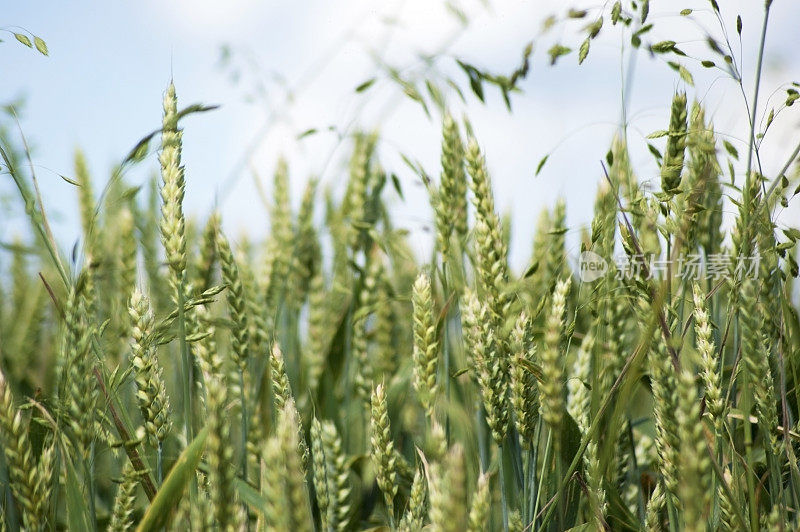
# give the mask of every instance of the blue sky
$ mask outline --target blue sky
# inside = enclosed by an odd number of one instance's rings
[[[220,110],[186,119],[184,159],[187,170],[186,212],[201,219],[218,204],[230,234],[263,235],[269,223],[254,183],[254,174],[267,183],[279,154],[289,158],[295,201],[309,175],[320,175],[324,184],[341,191],[347,149],[327,127],[350,132],[360,127],[382,131],[381,157],[387,169],[399,174],[407,199],[391,198],[400,224],[424,236],[415,240],[419,253],[425,252],[431,216],[422,185],[401,161],[399,152],[413,155],[433,176],[437,174],[439,124],[410,102],[376,65],[376,54],[404,73],[421,71],[420,53],[444,52],[435,68],[468,86],[454,62],[455,56],[492,71],[508,73],[517,65],[523,45],[537,37],[542,19],[551,12],[564,12],[563,1],[462,3],[471,23],[464,30],[441,2],[418,0],[379,2],[359,0],[293,2],[245,0],[233,1],[48,2],[6,0],[0,28],[19,32],[18,27],[46,39],[51,54],[45,58],[18,44],[7,31],[0,35],[0,62],[3,78],[0,102],[26,96],[21,125],[31,143],[48,211],[57,222],[56,234],[66,249],[77,237],[75,189],[57,176],[72,174],[72,155],[78,146],[86,152],[96,182],[104,184],[112,168],[144,134],[159,126],[163,90],[173,77],[182,106],[197,102],[221,104]],[[560,196],[567,196],[568,222],[575,231],[588,222],[603,158],[620,120],[621,44],[618,31],[608,25],[593,46],[588,61],[578,68],[573,54],[551,69],[544,53],[556,39],[576,47],[582,39],[574,23],[537,40],[531,73],[513,99],[514,112],[509,114],[492,88],[484,106],[468,95],[466,105],[450,97],[454,112],[468,115],[486,152],[500,211],[513,210],[513,259],[518,266],[526,262],[537,212]],[[629,130],[635,163],[643,179],[656,174],[643,140],[648,133],[665,127],[672,91],[687,88],[664,64],[640,55],[630,97]],[[774,0],[763,94],[769,96],[781,82],[800,79],[796,29],[800,24],[800,4],[787,0]],[[707,102],[717,127],[742,151],[746,132],[740,88],[717,71],[704,71],[694,63],[696,88],[688,91]],[[704,50],[691,23],[675,14],[675,2],[653,0],[650,18],[658,28],[651,40],[674,39],[686,50]],[[743,63],[749,97],[761,2],[743,1],[722,2],[731,34],[737,12],[744,18]],[[799,135],[797,113],[783,113],[763,146],[772,170],[781,164]],[[156,170],[155,157],[127,177],[139,184]],[[5,216],[0,222],[0,241],[9,241],[20,227]],[[716,32],[705,2],[683,2],[701,9],[696,18]],[[378,81],[362,95],[353,90],[358,84],[377,75]],[[228,66],[221,66],[219,52],[224,44],[233,52]],[[546,153],[553,153],[540,175],[534,178],[535,167]],[[321,132],[298,141],[296,136],[312,127]],[[7,183],[0,182],[0,195],[11,192]]]

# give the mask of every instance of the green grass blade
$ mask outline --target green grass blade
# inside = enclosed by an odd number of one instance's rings
[[[142,532],[159,530],[166,525],[172,513],[179,502],[187,485],[192,478],[201,458],[208,432],[208,428],[204,428],[195,438],[189,446],[183,451],[163,483],[136,530]]]

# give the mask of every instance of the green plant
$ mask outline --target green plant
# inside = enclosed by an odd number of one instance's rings
[[[611,142],[590,228],[582,234],[581,249],[607,265],[594,279],[572,271],[566,241],[566,202],[559,202],[541,216],[528,269],[517,273],[508,265],[508,225],[496,209],[489,167],[474,130],[442,108],[441,178],[437,184],[422,171],[430,195],[437,243],[429,261],[419,262],[383,197],[388,175],[379,163],[379,134],[354,134],[345,196],[325,195],[323,224],[316,224],[319,183],[310,182],[297,214],[291,210],[288,164],[276,166],[270,232],[261,243],[227,240],[216,212],[194,230],[183,214],[183,195],[192,178],[181,166],[182,118],[208,108],[193,105],[179,112],[174,85],[166,90],[159,159],[162,180],[143,199],[116,170],[109,188],[116,201],[96,201],[83,155],[75,159],[83,244],[70,262],[52,237],[37,183],[6,136],[0,137],[3,171],[12,178],[29,217],[33,236],[9,246],[11,262],[0,271],[0,487],[5,491],[0,518],[10,530],[76,529],[148,530],[196,528],[341,531],[385,528],[401,530],[726,530],[797,529],[800,524],[800,472],[796,458],[800,436],[800,320],[793,296],[798,228],[779,227],[774,213],[800,190],[795,164],[800,144],[776,174],[762,176],[756,119],[762,40],[743,183],[727,183],[721,158],[738,158],[683,90],[672,98],[669,124],[650,139],[665,138],[665,155],[658,154],[662,189],[648,192],[635,179],[624,130]],[[643,1],[567,13],[566,22],[593,17],[577,55],[583,64],[605,20],[621,27],[635,50],[648,38],[649,2]],[[476,94],[485,82],[497,85],[507,99],[527,72],[528,49],[522,67],[509,76],[490,75],[461,62]],[[660,41],[646,46],[689,84],[691,73],[676,41]],[[653,260],[675,263],[689,255],[699,255],[706,266],[696,280],[673,271],[657,276]],[[732,48],[713,41],[712,52],[722,56],[721,69],[743,86]],[[730,231],[722,224],[723,190],[730,190],[737,214]],[[616,269],[613,256],[619,242],[632,269]],[[731,259],[718,277],[710,276],[711,262],[722,255]],[[139,162],[151,134],[121,165]],[[553,63],[571,51],[559,43],[548,52]],[[721,20],[719,5],[711,1],[711,16]],[[740,267],[755,255],[761,259],[753,268]],[[765,3],[765,34],[771,3]]]

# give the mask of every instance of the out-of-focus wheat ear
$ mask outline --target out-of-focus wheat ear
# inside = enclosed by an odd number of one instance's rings
[[[158,361],[151,337],[154,330],[154,316],[149,301],[137,287],[130,298],[129,311],[131,322],[131,359],[137,391],[136,396],[144,421],[147,436],[152,446],[161,446],[169,433],[171,426],[171,412],[169,399],[166,392],[166,387],[163,377],[163,370]]]
[[[23,524],[27,530],[39,530],[42,525],[46,515],[46,509],[50,499],[42,500],[43,493],[38,487],[43,484],[40,470],[33,462],[32,451],[26,427],[21,412],[15,407],[12,393],[4,373],[0,370],[0,429],[0,437],[5,455],[11,490],[21,510]]]
[[[346,455],[342,450],[342,443],[335,426],[331,421],[323,420],[321,424],[321,431],[320,435],[326,462],[326,468],[328,483],[329,502],[328,521],[331,529],[338,532],[342,532],[349,529],[351,517],[351,487]]]
[[[289,504],[284,485],[286,473],[281,443],[277,437],[271,437],[266,441],[262,454],[263,458],[261,479],[262,495],[266,504],[263,527],[259,526],[259,530],[291,530],[291,524]]]
[[[368,330],[367,332],[368,319],[376,304],[376,288],[383,274],[383,261],[378,247],[377,246],[370,251],[367,262],[367,268],[359,295],[358,308],[353,318],[352,350],[355,361],[355,373],[354,377],[355,389],[359,397],[368,402],[371,394],[375,373],[375,367],[369,353]]]
[[[438,342],[436,336],[436,325],[434,321],[434,310],[429,276],[421,272],[414,284],[412,291],[413,315],[413,329],[414,345],[413,349],[414,371],[414,386],[423,407],[426,411],[429,418],[433,418],[435,401],[437,393],[436,377],[438,358]]]
[[[321,377],[324,371],[329,339],[329,309],[328,300],[329,294],[325,287],[325,280],[323,272],[319,271],[311,279],[309,289],[309,301],[307,319],[307,328],[306,343],[303,351],[307,373],[307,382],[309,390],[314,394],[317,390]]]
[[[308,459],[300,449],[306,445],[298,433],[299,420],[294,401],[290,400],[279,414],[275,438],[280,442],[282,459],[285,466],[284,482],[289,504],[288,508],[283,508],[291,517],[291,524],[289,530],[303,532],[312,530],[313,524],[306,482],[305,467],[304,462]]]
[[[701,419],[701,402],[698,396],[694,377],[685,367],[677,378],[678,396],[678,408],[676,414],[680,444],[678,471],[679,479],[678,489],[685,522],[685,530],[692,532],[706,530],[706,523],[709,513],[709,506],[712,490],[711,465]]]
[[[56,441],[47,436],[37,466],[38,472],[36,476],[35,489],[35,499],[39,504],[38,512],[41,520],[47,522],[47,517],[51,503],[51,499],[53,488],[54,469],[56,457]]]
[[[487,529],[488,519],[490,513],[491,505],[490,476],[486,473],[482,473],[478,479],[477,487],[471,501],[468,519],[468,530],[471,532],[481,532]]]
[[[565,375],[561,350],[562,332],[564,328],[564,315],[566,307],[566,300],[571,283],[571,277],[557,283],[552,297],[551,308],[546,321],[545,328],[544,345],[541,356],[542,372],[542,380],[539,385],[541,412],[543,419],[551,429],[554,436],[555,446],[559,444],[558,438],[565,409],[565,399],[564,395]]]
[[[412,484],[408,502],[408,506],[397,528],[403,532],[414,532],[422,529],[427,511],[426,505],[427,485],[426,479],[420,468],[416,468]]]
[[[323,442],[321,433],[322,431],[321,424],[315,416],[312,420],[310,431],[312,462],[312,476],[316,497],[316,501],[320,516],[322,530],[326,531],[330,529],[329,518],[330,498],[329,489],[330,483],[329,481]]]
[[[681,184],[681,174],[683,169],[687,134],[687,104],[686,93],[678,92],[673,97],[667,143],[661,169],[661,183],[663,191],[671,195],[676,194]]]
[[[234,362],[241,373],[246,369],[248,358],[249,332],[248,327],[247,305],[244,293],[242,281],[237,263],[227,239],[222,232],[218,230],[217,237],[217,245],[223,280],[227,288],[227,300],[232,324],[231,349]]]
[[[81,150],[76,150],[74,157],[74,162],[75,180],[78,184],[78,192],[79,210],[84,242],[84,248],[88,251],[93,249],[96,236],[96,205],[93,188],[92,180],[89,171],[85,155]]]
[[[572,371],[567,382],[567,411],[574,420],[583,434],[589,429],[591,411],[591,395],[586,383],[591,383],[592,361],[591,357],[595,342],[594,335],[589,331],[582,341],[577,351]]]
[[[697,246],[703,248],[707,256],[719,253],[724,235],[722,231],[722,190],[719,178],[721,171],[717,155],[714,125],[710,122],[706,122],[704,110],[698,102],[694,102],[691,111],[687,143],[688,150],[687,175],[689,182],[688,188],[699,191],[699,197],[695,199],[701,209],[695,215],[695,221],[692,228],[692,241],[696,246],[686,246],[695,250]]]
[[[397,468],[396,459],[389,421],[385,387],[382,383],[377,385],[372,394],[371,401],[371,456],[376,472],[376,478],[379,488],[383,492],[390,520],[394,527],[394,499],[397,493]]]
[[[345,196],[342,202],[342,212],[345,218],[350,224],[347,229],[347,245],[355,250],[359,242],[363,224],[366,218],[367,191],[370,174],[370,160],[375,144],[376,137],[362,133],[356,135],[354,139],[354,147],[349,166],[349,178]]]
[[[439,188],[435,198],[434,209],[436,224],[436,242],[444,262],[448,259],[450,250],[450,240],[454,232],[462,244],[466,240],[467,229],[467,219],[466,176],[464,166],[464,150],[458,126],[450,114],[446,113],[443,119],[441,153],[441,165],[442,169]]]
[[[285,366],[285,362],[282,352],[277,341],[273,346],[270,357],[270,373],[275,411],[280,412],[286,409],[286,405],[289,405],[296,410],[295,402],[292,392]],[[308,465],[309,455],[309,451],[303,435],[304,433],[299,414],[295,413],[292,417],[297,423],[295,429],[297,433],[298,451],[302,459],[302,466],[304,471]]]
[[[130,295],[136,287],[137,278],[138,244],[136,240],[134,218],[130,208],[126,206],[119,211],[116,222],[118,235],[118,251],[115,255],[118,278],[118,287],[115,292],[112,310],[114,314],[112,322],[119,344],[114,346],[118,351],[113,354],[118,356],[125,351],[130,334],[130,322],[127,318],[127,308]]]
[[[582,434],[587,434],[591,420],[591,394],[586,384],[592,381],[592,352],[595,342],[594,335],[590,331],[584,338],[578,350],[572,372],[569,376],[567,383],[568,394],[566,410],[573,418]],[[603,517],[606,511],[606,493],[603,485],[604,477],[600,459],[597,438],[593,437],[587,445],[583,460],[591,510],[594,523],[600,530],[605,527]]]
[[[279,299],[287,296],[287,280],[293,252],[295,248],[294,231],[292,224],[291,201],[289,193],[289,175],[288,166],[284,158],[280,158],[276,166],[273,179],[273,198],[269,209],[270,219],[270,233],[267,240],[265,253],[266,259],[264,276],[266,284],[266,293],[267,305],[272,309],[280,303]]]
[[[695,327],[696,345],[701,358],[701,374],[705,392],[705,400],[706,410],[715,430],[717,438],[722,437],[723,426],[726,416],[726,409],[723,394],[720,383],[721,379],[719,372],[719,359],[714,345],[711,326],[705,302],[705,295],[699,284],[695,283],[693,287],[693,296]]]
[[[517,509],[509,511],[508,522],[508,526],[509,532],[524,532],[527,530],[523,523],[521,513]]]
[[[448,444],[445,431],[443,426],[435,420],[432,420],[430,430],[427,432],[425,442],[425,453],[432,461],[439,461],[443,459],[448,449]]]
[[[658,532],[662,530],[662,521],[661,514],[666,504],[666,497],[663,490],[662,484],[658,483],[655,488],[646,507],[644,529],[649,532]]]
[[[432,532],[460,532],[466,529],[466,507],[464,452],[460,444],[456,443],[450,449],[441,463],[431,464],[429,473],[430,507],[429,515]]]
[[[222,377],[224,370],[224,361],[218,351],[216,340],[216,329],[207,307],[203,305],[196,305],[188,315],[189,334],[195,338],[192,347],[192,351],[203,376],[203,389],[207,388],[204,383],[213,376]]]
[[[230,425],[227,412],[230,405],[228,396],[226,383],[220,375],[209,375],[206,382],[208,421],[209,430],[206,447],[206,458],[209,470],[209,492],[216,525],[221,530],[229,531],[238,530],[239,524],[239,515],[237,511],[237,492],[234,484],[236,475],[236,467],[234,463],[234,450],[230,432]]]
[[[214,268],[218,259],[217,248],[217,236],[219,231],[220,217],[218,212],[214,211],[209,217],[200,237],[199,252],[194,269],[195,277],[191,280],[194,284],[201,292],[211,287],[214,276]]]
[[[273,392],[274,403],[276,411],[282,411],[287,403],[292,399],[292,393],[286,371],[283,354],[277,342],[273,344],[270,357],[270,373]]]
[[[678,455],[680,443],[675,415],[678,407],[677,387],[673,366],[663,341],[658,341],[657,346],[649,354],[649,369],[651,380],[651,386],[654,402],[654,414],[656,430],[656,447],[659,459],[659,469],[662,475],[664,497],[669,496],[671,500],[677,501],[678,473]]]
[[[398,331],[402,326],[396,308],[396,299],[393,294],[391,286],[391,280],[387,274],[386,269],[383,269],[376,290],[375,323],[373,333],[373,341],[375,345],[374,380],[389,380],[396,371],[398,366]]]
[[[522,448],[528,450],[532,449],[535,438],[535,428],[538,417],[538,391],[535,378],[529,369],[534,361],[536,350],[533,341],[533,333],[532,322],[528,315],[523,310],[518,317],[511,334],[511,350],[513,358],[509,368],[510,384],[510,400],[514,413],[514,419]]]
[[[742,289],[742,303],[739,309],[742,336],[741,355],[747,375],[747,386],[752,388],[759,424],[769,444],[772,455],[776,457],[781,456],[773,377],[769,360],[769,353],[763,332],[764,316],[760,314],[755,283],[752,279],[745,279]]]
[[[731,499],[721,483],[717,489],[717,497],[719,505],[719,524],[720,530],[727,531],[733,531],[738,529],[735,525],[735,515],[734,504],[738,505],[740,501],[735,501]],[[738,491],[733,483],[733,479],[730,471],[726,469],[723,473],[723,477],[722,481],[728,486],[733,497],[737,497]]]
[[[115,497],[112,509],[111,521],[108,528],[109,532],[125,532],[132,529],[134,523],[133,518],[133,514],[136,498],[136,490],[138,483],[137,473],[130,462],[126,462],[122,472],[123,476]]]
[[[161,151],[159,155],[162,183],[160,192],[162,200],[162,215],[159,225],[167,263],[171,273],[170,282],[173,289],[173,298],[177,301],[186,268],[186,252],[185,219],[183,209],[183,202],[185,191],[184,169],[181,165],[182,139],[182,131],[178,127],[177,99],[174,85],[171,81],[164,96],[163,106],[164,110],[161,144]]]
[[[316,178],[309,180],[305,189],[297,216],[295,250],[289,270],[288,291],[288,303],[293,310],[298,311],[304,303],[308,295],[311,281],[321,268],[321,252],[319,238],[314,222],[314,207],[317,184]]]

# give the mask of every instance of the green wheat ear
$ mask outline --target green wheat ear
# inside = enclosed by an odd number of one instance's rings
[[[32,450],[28,434],[28,428],[23,420],[22,412],[15,408],[13,396],[4,373],[0,370],[0,430],[0,439],[6,459],[11,491],[20,507],[24,527],[29,530],[39,530],[46,518],[49,501],[52,449],[45,451],[38,467],[33,463]]]
[[[427,412],[428,416],[432,418],[437,389],[436,377],[438,358],[438,342],[436,338],[436,327],[434,321],[434,310],[429,276],[420,274],[414,284],[412,289],[414,347],[413,351],[414,367],[414,386],[423,407]]]
[[[564,315],[566,308],[566,299],[572,280],[568,278],[557,283],[553,294],[551,306],[545,326],[544,346],[541,354],[542,378],[539,388],[542,418],[551,429],[554,435],[559,435],[565,409],[565,400],[563,390],[565,379],[565,372],[560,346],[564,324]]]
[[[687,99],[685,93],[676,93],[672,102],[667,144],[662,164],[661,173],[662,190],[671,195],[676,194],[681,184],[681,174],[683,169],[685,152],[687,141]]]
[[[397,468],[396,459],[389,421],[385,388],[383,384],[378,384],[371,395],[371,457],[377,472],[376,476],[378,485],[384,495],[388,512],[392,520],[394,511],[394,501],[398,487],[396,482],[397,474]]]
[[[161,149],[159,156],[162,181],[161,191],[162,203],[162,215],[160,223],[161,238],[166,254],[166,260],[171,272],[171,283],[176,294],[186,268],[186,252],[185,219],[183,211],[183,202],[185,191],[184,169],[181,163],[182,141],[182,132],[178,127],[177,99],[174,84],[170,82],[164,98],[163,106],[164,110]]]
[[[131,362],[134,372],[134,378],[137,390],[136,397],[145,422],[145,430],[152,446],[161,446],[172,428],[170,405],[163,376],[163,370],[156,356],[156,349],[152,342],[152,336],[154,332],[154,318],[149,301],[138,288],[133,293],[130,300],[129,309],[131,320]]]

